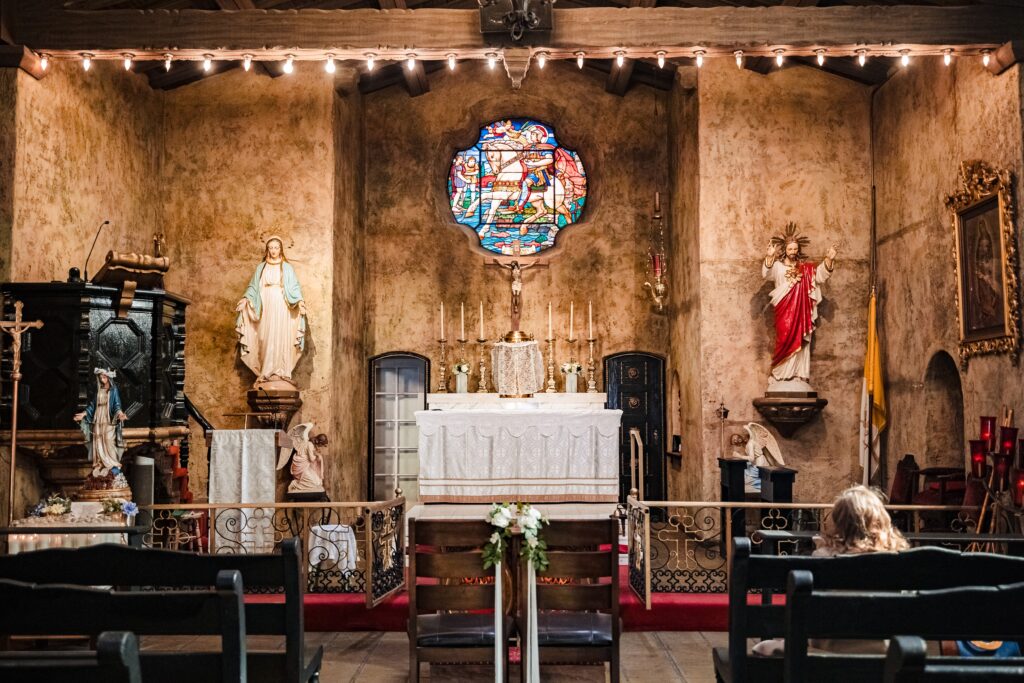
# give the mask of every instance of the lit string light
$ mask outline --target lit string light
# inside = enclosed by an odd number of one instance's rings
[[[541,70],[545,67],[547,60],[547,53],[541,51],[538,55],[538,66]]]
[[[92,55],[87,53],[82,55],[82,66],[84,71],[87,72],[90,70],[92,63]]]
[[[625,52],[621,50],[615,52],[616,59],[616,63],[618,67],[622,67],[624,64]]]
[[[48,68],[49,62],[49,57],[45,54],[40,54],[40,68],[45,72]]]
[[[858,58],[858,62],[861,67],[865,66],[867,57],[867,49],[858,49],[857,52]]]
[[[366,64],[368,72],[372,72],[374,68],[375,62],[375,55],[369,52],[366,56]]]
[[[734,52],[734,56],[737,68],[742,68],[744,59],[744,54],[742,50],[737,50]]]
[[[581,51],[575,53],[576,58],[576,62],[579,69],[582,69],[584,65],[584,61],[585,53]]]
[[[900,50],[901,60],[900,58],[901,66],[905,68],[908,66],[910,62],[909,54],[909,50],[903,49],[905,50]]]
[[[991,59],[989,50],[984,50],[982,53],[982,62],[985,67],[989,66]]]
[[[695,56],[696,66],[699,68],[703,67],[705,51],[701,50],[695,50]]]
[[[124,70],[130,71],[132,67],[133,61],[133,56],[126,53],[123,57]]]
[[[657,52],[656,54],[659,68],[664,68],[666,56],[666,52],[662,50]]]
[[[449,70],[454,71],[456,66],[456,56],[453,52],[447,55],[447,62]]]
[[[164,63],[165,71],[168,72],[170,71],[172,63],[172,54],[168,53],[164,55]]]
[[[493,70],[496,65],[497,54],[493,53],[487,53],[486,58],[487,56],[488,67]]]
[[[780,48],[774,51],[776,64],[778,67],[782,67],[784,59],[784,50]]]
[[[203,61],[202,67],[204,72],[210,72],[212,68],[212,55],[205,55]]]
[[[252,64],[252,55],[247,54],[243,56],[243,68],[246,72],[250,71]]]
[[[335,60],[333,54],[328,54],[326,63],[324,68],[326,72],[331,74],[335,73],[336,69]]]
[[[952,51],[950,48],[946,48],[943,52],[943,61],[946,66],[950,66],[952,59]]]
[[[288,55],[282,70],[285,74],[289,74],[293,73],[294,69],[294,59],[292,55]]]
[[[827,52],[823,49],[817,49],[815,52],[817,59],[817,63],[820,67],[824,65],[825,61],[825,54]]]
[[[411,54],[407,56],[407,67],[409,71],[414,71],[416,64],[416,59],[415,55]]]

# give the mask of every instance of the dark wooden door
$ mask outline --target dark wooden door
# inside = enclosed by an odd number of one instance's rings
[[[664,395],[664,359],[658,355],[636,352],[626,352],[604,357],[605,390],[608,396],[606,407],[623,410],[619,440],[620,502],[625,502],[630,486],[630,455],[629,432],[634,427],[639,429],[644,445],[644,498],[650,500],[666,500],[664,429],[665,418]]]

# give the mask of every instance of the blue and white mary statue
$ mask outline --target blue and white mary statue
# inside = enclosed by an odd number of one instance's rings
[[[306,309],[298,279],[292,266],[286,259],[281,238],[273,235],[266,241],[265,260],[258,265],[242,299],[237,304],[236,331],[239,337],[241,359],[257,376],[254,388],[295,389],[292,373],[305,347],[306,321]]]

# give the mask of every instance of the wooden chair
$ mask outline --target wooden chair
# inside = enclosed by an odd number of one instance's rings
[[[785,607],[761,601],[750,605],[747,598],[753,591],[781,592],[786,590],[789,572],[798,569],[811,571],[819,588],[837,590],[877,590],[892,591],[946,588],[967,585],[995,585],[1012,583],[1024,577],[1024,559],[983,553],[965,553],[939,548],[917,548],[897,553],[876,553],[831,557],[752,555],[750,539],[737,538],[729,561],[729,631],[727,648],[715,647],[712,654],[717,680],[726,682],[783,681],[783,661],[781,657],[753,657],[748,654],[748,639],[781,638],[784,634]],[[878,680],[882,674],[879,668],[872,680]]]
[[[1024,658],[1001,659],[978,657],[972,658],[948,657],[928,659],[927,644],[922,638],[915,636],[895,636],[890,643],[885,663],[884,683],[974,683],[1024,680]]]
[[[135,635],[129,632],[104,632],[99,635],[95,652],[0,653],[0,679],[7,683],[38,683],[42,681],[54,683],[142,683],[138,644]]]
[[[409,522],[409,617],[408,621],[410,682],[419,681],[420,663],[494,663],[495,649],[494,612],[495,589],[493,584],[483,584],[481,580],[493,577],[493,569],[483,570],[482,549],[494,531],[485,521],[453,520],[423,520],[411,518]],[[502,646],[504,665],[504,681],[508,678],[508,639],[512,625],[511,619],[505,617]],[[511,581],[503,583],[503,594],[512,594]]]
[[[128,547],[115,544],[104,544],[74,549],[50,549],[0,557],[0,578],[45,584],[139,586],[163,589],[214,585],[218,573],[228,570],[240,571],[246,589],[273,593],[284,592],[281,601],[248,602],[245,606],[247,635],[273,635],[285,637],[285,651],[249,651],[249,678],[252,683],[305,683],[318,679],[324,649],[320,646],[307,661],[304,652],[303,596],[304,589],[301,567],[301,542],[297,539],[285,539],[281,544],[280,553],[265,555],[220,554],[202,555],[180,551]]]
[[[149,591],[127,592],[63,585],[39,585],[0,579],[0,634],[7,636],[59,636],[76,635],[96,637],[104,631],[127,630],[140,635],[215,636],[220,637],[220,651],[212,652],[146,650],[140,653],[141,674],[146,683],[243,683],[247,681],[246,664],[245,619],[241,575],[236,570],[218,573],[213,591]]]
[[[595,520],[575,520],[553,521],[542,529],[550,564],[546,572],[539,575],[536,592],[538,615],[537,629],[540,663],[610,663],[610,683],[618,683],[620,675],[619,563],[618,521],[613,518]],[[524,561],[519,563],[519,603],[517,627],[520,634],[526,633],[528,564]],[[523,647],[521,670],[524,681],[528,663],[528,655]]]
[[[830,652],[808,653],[808,643],[810,638],[827,638],[834,642],[851,639],[880,641],[898,634],[910,634],[931,640],[947,639],[1016,640],[1024,637],[1024,628],[1019,615],[1024,612],[1024,583],[1005,585],[987,585],[920,591],[815,590],[816,576],[808,570],[795,570],[789,574],[787,591],[784,666],[786,683],[804,683],[810,681],[855,682],[881,679],[885,672],[886,654],[842,654]]]

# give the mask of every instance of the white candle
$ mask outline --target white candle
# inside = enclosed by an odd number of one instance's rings
[[[548,310],[549,316],[549,328],[548,339],[553,339],[553,333],[552,310],[552,304],[549,300],[549,312]]]
[[[588,339],[594,339],[593,331],[592,310],[592,301],[588,301]]]
[[[568,338],[571,340],[574,339],[574,303],[572,300],[570,303],[569,334]]]
[[[444,304],[442,300],[440,308],[440,335],[439,339],[444,340],[445,338],[444,310]]]
[[[484,334],[484,312],[482,300],[479,305],[479,322],[480,330],[479,339],[485,339]]]
[[[464,302],[460,302],[460,340],[466,339],[465,331],[465,327],[464,310]]]
[[[16,534],[13,534],[8,537],[8,554],[10,555],[19,554],[21,547],[21,543],[20,536]]]

